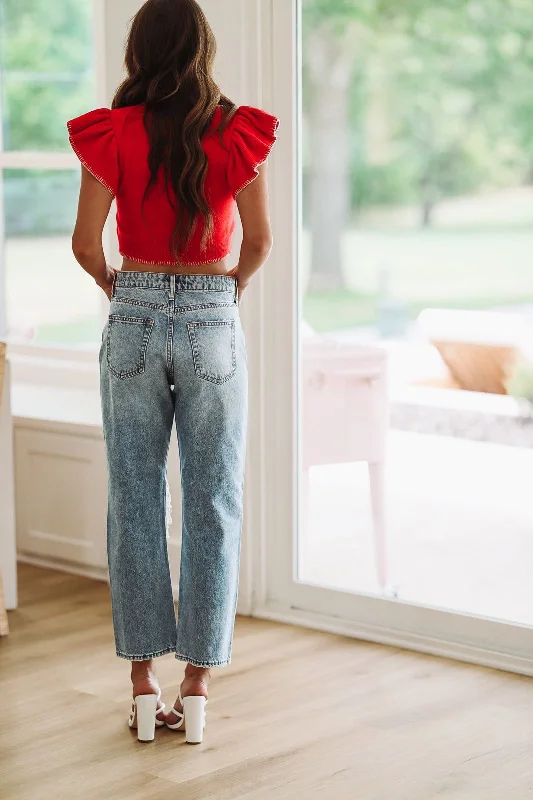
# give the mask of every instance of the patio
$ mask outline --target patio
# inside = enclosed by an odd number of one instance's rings
[[[529,449],[428,434],[391,430],[388,439],[387,483],[388,551],[389,578],[400,599],[414,603],[529,625],[533,624],[533,584],[531,580],[531,565],[533,561],[533,505],[531,501],[531,476],[533,472],[533,451]],[[367,469],[364,463],[312,467],[310,473],[309,529],[299,537],[299,580],[338,589],[367,594],[380,593],[375,574]]]

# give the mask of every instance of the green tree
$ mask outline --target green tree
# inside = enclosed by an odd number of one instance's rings
[[[342,286],[340,247],[342,231],[349,225],[351,212],[376,203],[418,202],[421,226],[430,226],[436,205],[442,197],[531,181],[533,174],[533,100],[530,89],[533,76],[533,15],[529,12],[528,0],[362,0],[303,0],[303,75],[306,136],[305,171],[313,249],[311,286]]]
[[[62,0],[58,3],[47,0],[0,0],[0,39],[2,99],[2,109],[5,149],[65,149],[69,146],[66,136],[65,121],[91,106],[93,95],[93,52],[91,10],[92,3],[81,0]]]

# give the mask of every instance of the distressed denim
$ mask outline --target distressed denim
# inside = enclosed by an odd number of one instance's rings
[[[101,401],[108,473],[107,547],[116,655],[131,660],[144,660],[174,652],[177,659],[199,666],[222,666],[230,663],[239,579],[248,398],[248,376],[244,335],[239,314],[236,279],[223,275],[183,275],[138,271],[116,273],[107,321],[104,326],[99,354]],[[171,433],[174,419],[177,432],[181,473],[182,505],[182,541],[177,620],[174,607],[167,548],[169,516],[167,461]]]

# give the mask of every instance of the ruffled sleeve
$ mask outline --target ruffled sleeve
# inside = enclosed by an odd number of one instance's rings
[[[250,106],[241,106],[235,113],[231,123],[231,137],[229,147],[228,174],[228,182],[234,197],[258,175],[258,166],[265,162],[276,140],[276,134],[279,124],[279,119],[264,111]]]
[[[111,110],[107,108],[97,108],[67,122],[70,144],[81,162],[114,196],[117,192],[119,175],[118,162],[118,148],[111,117]]]

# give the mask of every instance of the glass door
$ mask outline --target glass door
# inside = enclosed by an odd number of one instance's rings
[[[262,613],[521,671],[533,672],[533,507],[528,480],[533,471],[533,436],[526,390],[533,339],[533,183],[524,103],[533,69],[515,56],[531,34],[517,3],[495,2],[490,11],[480,4],[411,3],[363,14],[360,4],[303,0],[291,4],[273,0],[273,104],[283,123],[272,176],[276,246],[269,282],[262,280],[265,299],[265,344],[265,492],[266,573]]]

